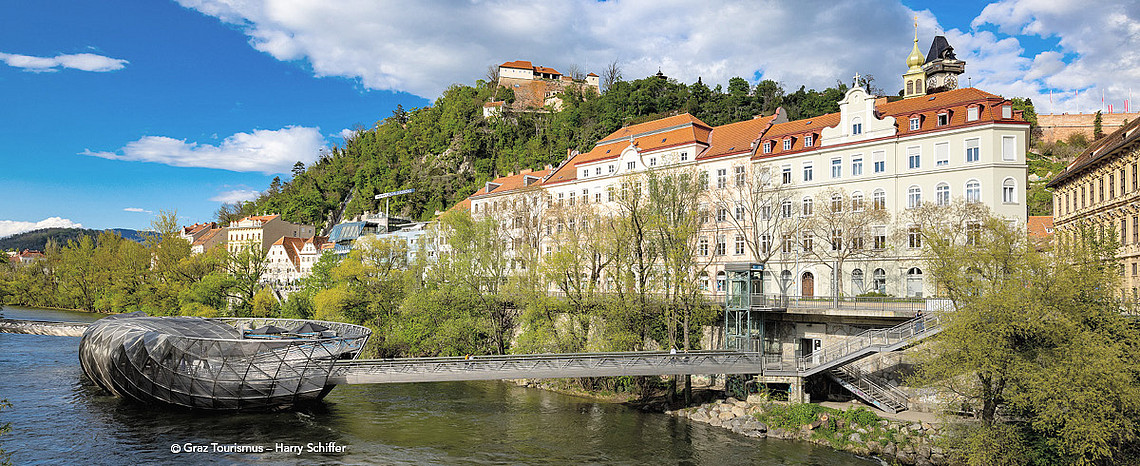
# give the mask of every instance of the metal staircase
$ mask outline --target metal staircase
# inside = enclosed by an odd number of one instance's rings
[[[886,412],[895,413],[908,409],[908,396],[897,388],[892,386],[883,380],[859,369],[852,364],[830,368],[826,374],[856,396]]]
[[[872,329],[825,346],[815,352],[799,357],[797,361],[797,369],[800,376],[807,376],[854,361],[875,353],[893,351],[938,333],[942,328],[939,309],[931,312],[926,312],[917,317],[890,328]]]

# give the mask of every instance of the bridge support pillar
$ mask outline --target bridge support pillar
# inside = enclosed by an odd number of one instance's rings
[[[756,376],[757,383],[771,391],[786,391],[788,397],[788,401],[794,403],[806,403],[810,402],[810,396],[805,387],[804,378],[795,376]]]

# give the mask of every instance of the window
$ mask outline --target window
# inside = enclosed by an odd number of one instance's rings
[[[709,217],[709,213],[707,204],[701,203],[698,208],[698,219],[699,223],[703,225],[708,222]]]
[[[949,142],[943,142],[941,143],[936,143],[934,146],[934,152],[935,156],[936,166],[947,166],[949,163]]]
[[[654,157],[652,158],[650,158],[650,162],[649,165],[652,166],[656,166],[656,160],[658,160]]]
[[[908,248],[921,248],[922,244],[921,233],[920,228],[916,225],[912,225],[908,227]]]
[[[944,126],[949,124],[949,114],[947,113],[939,113],[937,116],[937,125],[940,126]]]
[[[980,223],[976,222],[969,222],[966,226],[966,244],[970,246],[978,246],[981,236],[981,227]]]
[[[884,189],[880,188],[873,191],[872,208],[876,210],[882,210],[886,209],[886,194]]]
[[[721,235],[717,237],[717,242],[715,248],[714,255],[721,256],[725,255],[726,249],[725,236]]]
[[[613,186],[608,186],[606,189],[606,198],[607,202],[613,202],[614,200],[614,191],[615,191]]]
[[[838,194],[833,194],[831,198],[831,212],[841,212],[843,209],[843,197]]]
[[[965,148],[966,162],[968,163],[975,162],[979,161],[980,157],[979,139],[967,139],[965,142]]]
[[[851,172],[852,176],[861,176],[863,171],[863,159],[861,154],[853,156],[851,164]]]
[[[873,169],[874,173],[881,173],[885,172],[885,151],[876,151],[872,153],[873,166],[874,165]]]
[[[760,238],[760,251],[764,254],[768,254],[771,250],[771,236],[768,234],[762,234]]]
[[[787,200],[782,201],[781,206],[781,216],[784,218],[789,218],[793,216],[792,204],[791,200]]]
[[[727,209],[723,208],[719,208],[717,211],[716,218],[717,222],[722,222],[726,221],[727,217]]]
[[[609,165],[608,166],[608,172],[612,174],[613,173],[615,172],[615,165],[611,164]]]
[[[886,226],[874,226],[872,230],[873,240],[873,248],[877,250],[881,250],[886,248]]]
[[[575,204],[575,197],[576,193],[574,191],[570,191],[569,193],[568,200],[568,205],[570,206],[574,206]]]
[[[602,196],[601,192],[595,192],[594,197],[594,202],[597,203],[601,203],[602,201]]]
[[[717,188],[722,189],[726,187],[727,183],[727,169],[717,169]]]
[[[864,209],[864,196],[862,192],[858,191],[852,193],[851,199],[852,211],[857,212],[862,212]]]
[[[763,153],[767,154],[772,152],[771,151],[772,147],[772,142],[770,141],[765,141],[763,145]]]
[[[1140,216],[1136,215],[1132,215],[1132,244],[1140,243]]]
[[[831,178],[840,178],[842,170],[842,159],[836,158],[831,160]]]
[[[864,272],[860,269],[857,268],[853,270],[851,275],[852,279],[852,294],[855,295],[861,294],[865,291],[864,284]]]
[[[742,221],[744,220],[745,213],[745,209],[743,205],[737,204],[735,208],[734,216],[735,220]]]
[[[812,181],[813,177],[813,166],[811,162],[804,162],[803,167],[803,181],[808,182]]]
[[[635,161],[631,161],[627,163],[627,169],[628,169],[632,170],[636,168],[636,163]]]
[[[1003,181],[1002,188],[1002,198],[1004,203],[1013,204],[1018,202],[1016,191],[1015,180],[1012,178],[1007,178]]]
[[[885,270],[881,268],[878,268],[873,271],[872,285],[874,290],[884,294],[886,293],[886,277]]]
[[[842,249],[842,234],[841,230],[837,229],[833,229],[831,232],[831,236],[830,245],[832,251],[838,251]]]
[[[1120,238],[1121,245],[1127,245],[1127,218],[1122,218],[1121,221]]]
[[[781,249],[783,253],[789,253],[793,252],[794,243],[795,243],[794,235],[790,234],[783,234],[782,240]]]
[[[583,204],[587,204],[589,203],[589,199],[588,190],[583,188],[582,193],[582,202]]]
[[[921,188],[917,186],[912,186],[908,188],[907,197],[907,208],[912,209],[920,206],[922,202],[921,195]]]
[[[979,116],[979,107],[974,106],[967,109],[967,121],[976,121]]]
[[[1016,161],[1016,156],[1015,150],[1016,148],[1016,136],[1002,136],[1002,159],[1008,161]]]
[[[792,139],[784,139],[783,142],[783,150],[788,151],[786,150],[791,150],[792,146]]]
[[[813,144],[813,135],[808,135],[804,136],[804,147],[811,147]]]
[[[965,184],[966,203],[976,203],[981,202],[981,190],[980,183],[976,180],[970,180]]]
[[[908,164],[908,169],[916,169],[920,168],[921,164],[921,160],[920,159],[921,155],[920,146],[912,146],[907,148]]]
[[[744,187],[746,179],[745,176],[745,166],[734,166],[735,182],[735,186],[740,187]]]
[[[782,184],[791,184],[792,180],[791,165],[784,165],[782,168]]]
[[[813,201],[811,197],[804,197],[802,201],[802,215],[805,217],[813,215]]]
[[[760,219],[764,221],[770,220],[772,211],[771,205],[767,204],[761,205],[760,214]]]
[[[950,199],[951,193],[950,186],[944,182],[937,185],[936,190],[936,204],[940,206],[946,206],[950,204]]]
[[[813,245],[813,234],[809,231],[804,231],[802,234],[802,245],[803,251],[808,252],[812,251]]]
[[[688,159],[688,153],[686,152],[681,152],[680,155],[680,161],[687,161]]]
[[[1099,196],[1099,202],[1104,202],[1104,180],[1102,179],[1098,179],[1098,184],[1097,193]]]
[[[740,235],[736,235],[734,243],[734,251],[735,255],[743,255],[745,252],[745,242],[744,237]]]
[[[601,175],[602,171],[602,169],[600,166],[595,168],[595,176]]]
[[[915,131],[920,129],[920,118],[918,117],[911,117],[909,120],[909,128],[911,131]]]
[[[852,121],[852,128],[851,135],[858,135],[862,134],[862,129],[861,118],[855,117]]]
[[[1002,118],[1005,119],[1011,119],[1012,117],[1012,109],[1011,105],[1004,105],[1002,108]]]
[[[589,170],[587,169],[583,169],[582,176],[584,178],[589,176]]]

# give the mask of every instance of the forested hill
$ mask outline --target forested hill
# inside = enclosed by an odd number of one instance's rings
[[[372,198],[375,194],[414,187],[415,193],[390,199],[393,214],[424,220],[460,201],[491,179],[525,168],[538,169],[561,162],[570,150],[588,151],[598,139],[623,126],[687,111],[713,126],[749,119],[784,106],[792,120],[838,111],[837,102],[848,89],[843,83],[823,91],[801,89],[787,94],[776,82],[765,80],[753,87],[742,78],[732,78],[727,89],[711,88],[700,82],[688,85],[669,80],[651,77],[630,82],[618,81],[601,95],[576,93],[564,96],[564,110],[558,113],[545,113],[504,111],[502,118],[483,119],[482,104],[491,100],[513,100],[512,91],[480,81],[474,86],[454,85],[429,107],[407,110],[399,108],[370,128],[363,128],[308,167],[298,163],[289,182],[276,178],[259,199],[239,205],[223,205],[216,215],[222,223],[254,213],[281,213],[286,220],[327,226],[332,212],[351,196],[344,213],[346,217],[384,207]]]
[[[35,250],[44,251],[48,242],[52,241],[60,245],[66,245],[70,241],[76,241],[82,236],[90,236],[96,239],[104,230],[99,230],[76,228],[48,228],[18,234],[6,237],[0,239],[0,251],[13,250]],[[143,239],[140,231],[126,229],[110,229],[115,233],[126,239],[141,242]]]

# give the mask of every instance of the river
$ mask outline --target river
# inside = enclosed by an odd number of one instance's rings
[[[11,423],[11,432],[0,436],[0,447],[12,454],[13,464],[251,463],[310,464],[713,464],[873,465],[879,462],[801,442],[746,438],[723,429],[655,413],[645,413],[617,404],[604,403],[501,382],[473,382],[339,386],[322,403],[296,412],[217,414],[157,408],[123,401],[105,393],[84,377],[77,360],[79,338],[0,333],[0,397],[13,405],[0,413],[0,423]],[[98,314],[6,307],[0,313],[5,318],[89,322],[102,317]],[[306,451],[308,445],[333,442],[345,451],[325,453]],[[224,447],[265,448],[261,453],[218,452],[211,443]],[[276,450],[277,445],[302,448],[301,454]],[[205,452],[183,451],[187,446],[207,448]]]

